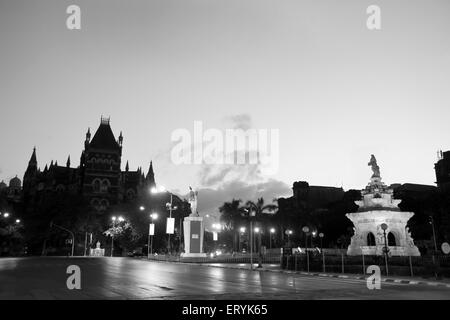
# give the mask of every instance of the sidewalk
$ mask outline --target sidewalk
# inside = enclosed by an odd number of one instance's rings
[[[312,276],[336,278],[365,280],[368,275],[356,274],[330,273],[295,271],[281,269],[279,265],[275,264],[263,265],[263,268],[257,268],[257,264],[254,264],[254,271],[273,272],[289,274],[296,274]],[[439,280],[414,277],[390,276],[385,276],[381,275],[381,281],[384,282],[399,283],[403,284],[418,285],[426,285],[444,287],[450,288],[450,279],[445,279]],[[250,264],[205,263],[200,265],[212,267],[232,269],[250,270]]]

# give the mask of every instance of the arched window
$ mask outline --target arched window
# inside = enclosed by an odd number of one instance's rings
[[[101,192],[101,181],[98,179],[94,179],[93,184],[93,188],[94,192]]]
[[[387,237],[388,241],[388,246],[396,246],[396,240],[395,235],[391,232],[389,232]]]
[[[100,203],[100,210],[106,210],[109,205],[109,201],[105,199],[102,199]]]
[[[367,246],[374,246],[376,245],[375,238],[374,234],[371,232],[370,231],[367,235]]]
[[[129,200],[133,200],[135,198],[135,194],[134,190],[130,189],[127,191],[127,199]]]
[[[110,188],[110,183],[108,179],[103,179],[101,185],[101,192],[103,193],[107,193],[108,191],[109,186]]]
[[[61,184],[60,184],[56,187],[56,191],[60,193],[65,191],[65,186]]]

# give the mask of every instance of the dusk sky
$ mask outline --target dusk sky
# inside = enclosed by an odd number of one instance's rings
[[[0,0],[0,180],[8,181],[17,174],[22,179],[34,145],[41,170],[53,159],[64,165],[69,154],[74,167],[78,166],[87,127],[94,133],[100,123],[101,115],[111,117],[111,126],[116,136],[122,131],[124,138],[122,169],[128,159],[131,171],[142,165],[146,172],[152,159],[157,184],[186,195],[189,186],[199,189],[199,210],[209,211],[234,197],[246,200],[264,196],[269,203],[274,197],[290,195],[293,181],[305,180],[311,184],[361,189],[367,184],[372,173],[367,164],[372,153],[377,157],[383,180],[388,184],[405,182],[435,185],[434,165],[437,150],[450,150],[450,18],[450,1],[280,0],[212,0],[44,1]],[[174,165],[170,157],[172,132],[181,127],[193,132],[194,121],[202,121],[205,128],[223,129],[241,127],[259,129],[278,129],[280,134],[279,171],[273,175],[263,175],[253,166]],[[382,30],[371,31],[366,28],[366,8],[373,3],[381,7]],[[81,30],[68,30],[66,9],[71,3],[81,7]]]

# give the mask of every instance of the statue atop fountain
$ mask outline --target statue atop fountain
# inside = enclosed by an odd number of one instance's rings
[[[361,192],[362,199],[354,202],[359,206],[357,212],[346,214],[347,218],[351,220],[354,226],[354,233],[347,251],[347,255],[382,255],[385,244],[385,236],[381,226],[384,222],[388,227],[386,231],[386,238],[390,255],[399,256],[419,256],[420,254],[418,249],[414,244],[411,234],[406,227],[407,223],[414,213],[401,211],[399,207],[401,200],[394,198],[393,189],[382,182],[381,183],[380,169],[377,163],[375,156],[371,154],[371,158],[368,164],[372,169],[372,175],[369,184]]]

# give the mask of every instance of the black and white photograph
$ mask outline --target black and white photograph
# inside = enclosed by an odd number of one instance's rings
[[[0,300],[84,300],[145,301],[155,309],[160,305],[176,319],[278,317],[286,310],[312,300],[450,300],[450,0],[0,0]]]

